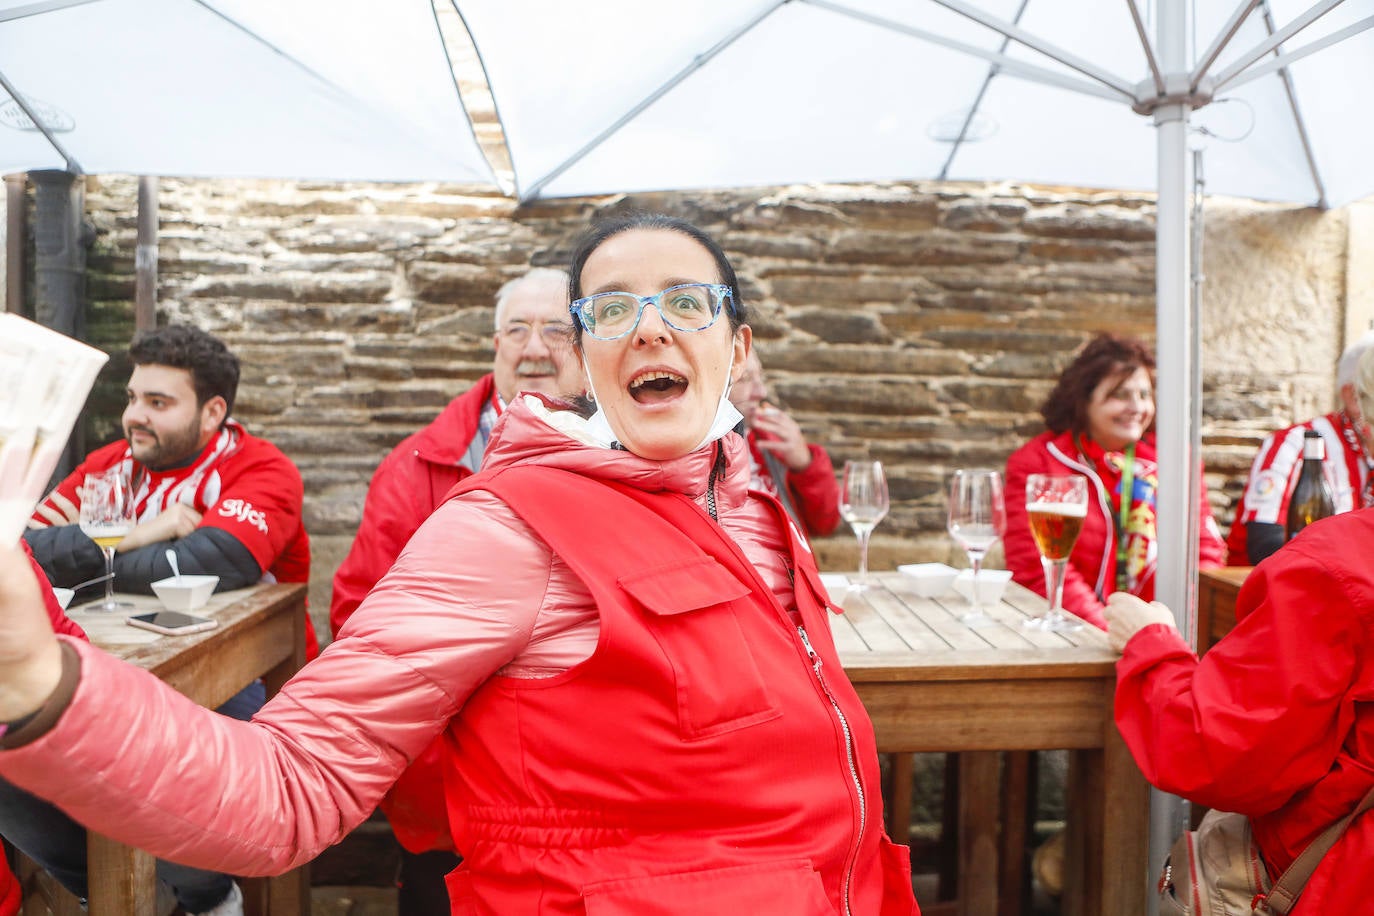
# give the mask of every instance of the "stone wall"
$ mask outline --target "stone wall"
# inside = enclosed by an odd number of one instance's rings
[[[721,240],[736,262],[764,363],[780,400],[837,461],[869,455],[888,467],[894,507],[874,538],[873,565],[957,557],[944,531],[944,481],[956,466],[1001,465],[1010,451],[1040,428],[1037,407],[1075,348],[1100,329],[1154,337],[1154,206],[1152,196],[1001,185],[899,184],[778,188],[554,201],[518,208],[508,199],[448,186],[162,180],[160,193],[159,322],[194,322],[225,338],[246,364],[237,416],[290,454],[306,478],[306,518],[315,546],[314,612],[323,624],[333,570],[350,543],[371,471],[386,451],[489,368],[493,293],[529,263],[563,265],[579,231],[593,214],[626,205],[669,210],[697,222]],[[1368,256],[1374,231],[1353,232],[1351,213],[1221,201],[1208,204],[1203,334],[1205,455],[1213,501],[1224,525],[1260,435],[1332,402],[1331,368],[1352,320],[1355,299],[1372,309],[1368,272],[1350,278],[1346,248],[1358,235]],[[91,335],[104,347],[122,347],[132,327],[136,181],[125,177],[88,181],[88,217],[97,231],[90,262]],[[115,436],[127,364],[114,360],[92,405],[91,443]],[[856,563],[853,537],[842,532],[817,544],[824,565]]]

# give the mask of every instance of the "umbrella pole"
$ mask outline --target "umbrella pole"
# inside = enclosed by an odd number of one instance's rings
[[[1159,483],[1157,507],[1158,543],[1157,598],[1171,608],[1185,634],[1195,597],[1189,570],[1196,565],[1196,547],[1189,543],[1189,518],[1197,506],[1197,481],[1193,413],[1195,362],[1189,337],[1193,324],[1189,287],[1190,213],[1188,204],[1191,164],[1188,147],[1189,103],[1182,101],[1161,105],[1153,112],[1157,135],[1158,202],[1156,219],[1157,373]],[[1141,876],[1151,916],[1158,913],[1158,898],[1147,890],[1160,868],[1174,838],[1186,827],[1187,807],[1182,800],[1153,789],[1151,796],[1149,874]],[[1161,0],[1157,8],[1157,45],[1166,83],[1187,79],[1187,12],[1184,0]]]

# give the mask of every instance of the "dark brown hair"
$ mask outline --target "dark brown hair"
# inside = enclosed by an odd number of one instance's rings
[[[129,356],[134,366],[159,365],[187,371],[191,376],[198,408],[217,395],[225,400],[227,418],[233,411],[240,374],[240,363],[223,342],[199,328],[186,325],[168,325],[160,328],[138,332],[129,346]]]
[[[1092,339],[1062,372],[1055,387],[1041,407],[1041,413],[1048,428],[1058,434],[1068,430],[1078,435],[1087,431],[1087,410],[1093,391],[1105,378],[1121,379],[1142,368],[1146,370],[1153,386],[1155,375],[1155,359],[1149,346],[1139,339],[1102,333]]]
[[[738,330],[748,319],[735,271],[728,257],[718,243],[701,229],[686,220],[660,213],[635,211],[596,222],[582,237],[576,247],[569,272],[569,296],[571,303],[584,295],[581,285],[582,273],[586,262],[598,247],[611,238],[624,232],[641,229],[674,231],[693,239],[710,254],[715,263],[722,283],[731,289],[730,303],[725,309],[732,333]],[[583,330],[580,316],[574,313],[574,340],[580,347]]]

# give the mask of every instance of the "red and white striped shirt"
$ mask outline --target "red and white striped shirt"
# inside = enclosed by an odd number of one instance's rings
[[[1370,475],[1371,459],[1364,447],[1359,432],[1343,411],[1337,411],[1272,433],[1263,440],[1253,464],[1228,537],[1228,552],[1234,562],[1243,562],[1248,555],[1245,525],[1251,522],[1283,524],[1291,494],[1301,470],[1304,432],[1309,429],[1318,430],[1325,444],[1324,473],[1331,488],[1336,513],[1342,513],[1374,504],[1370,489],[1374,482]]]

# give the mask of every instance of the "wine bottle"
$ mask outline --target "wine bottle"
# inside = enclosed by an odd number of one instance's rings
[[[1334,502],[1331,489],[1324,475],[1325,442],[1318,431],[1309,429],[1304,433],[1302,469],[1290,499],[1285,528],[1285,539],[1291,539],[1303,528],[1317,520],[1334,514]]]

